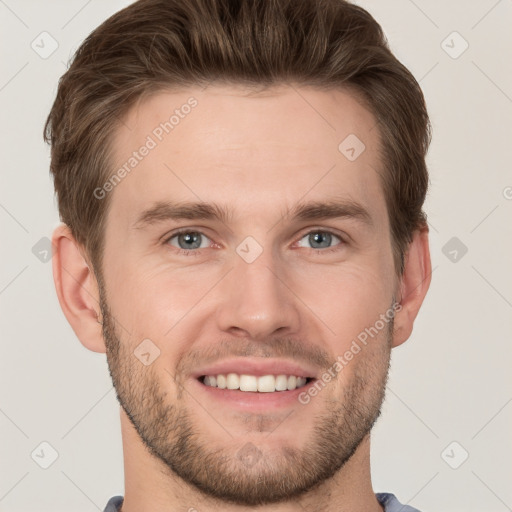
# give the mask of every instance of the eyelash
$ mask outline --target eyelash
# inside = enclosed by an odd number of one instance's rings
[[[298,240],[299,240],[312,233],[320,233],[333,235],[340,240],[340,243],[332,247],[324,248],[325,249],[310,248],[313,253],[317,255],[335,252],[343,245],[347,243],[344,237],[337,233],[324,229],[313,229],[302,234]],[[181,234],[194,232],[206,236],[200,231],[196,231],[192,228],[182,228],[165,237],[162,243],[164,245],[168,245],[171,239]],[[187,250],[175,247],[173,249],[177,254],[187,256],[197,256],[201,255],[201,249]]]

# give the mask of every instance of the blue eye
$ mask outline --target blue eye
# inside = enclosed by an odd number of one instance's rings
[[[299,246],[304,246],[300,243],[306,239],[312,249],[328,249],[333,247],[331,244],[335,238],[339,243],[334,245],[338,245],[343,242],[340,238],[332,233],[325,231],[319,231],[312,231],[305,235],[299,242]]]
[[[201,233],[194,231],[184,231],[175,234],[167,239],[167,244],[168,243],[172,246],[179,248],[177,249],[190,250],[210,247],[211,243],[210,239]]]
[[[204,254],[198,249],[212,248],[213,242],[201,232],[188,229],[183,229],[166,238],[163,243],[174,247],[181,255],[199,255]],[[313,230],[306,234],[297,242],[297,246],[312,249],[320,253],[335,251],[341,249],[345,245],[345,241],[339,236],[324,230]]]

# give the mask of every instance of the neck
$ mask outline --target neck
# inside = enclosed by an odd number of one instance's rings
[[[125,491],[122,512],[136,512],[142,510],[150,510],[154,512],[186,511],[193,512],[237,512],[253,510],[260,512],[295,512],[299,510],[307,510],[311,512],[355,512],[361,510],[369,512],[382,512],[383,510],[376,498],[372,488],[370,470],[370,435],[365,437],[352,457],[335,476],[299,498],[277,504],[262,505],[255,508],[247,507],[224,502],[206,495],[183,480],[148,451],[124,411],[120,407],[124,459]]]

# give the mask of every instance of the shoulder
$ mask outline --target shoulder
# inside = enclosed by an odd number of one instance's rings
[[[384,512],[421,512],[414,508],[408,505],[402,505],[398,500],[394,494],[388,493],[376,493],[376,497],[379,502],[384,508]]]
[[[118,512],[120,509],[123,502],[124,497],[122,496],[115,496],[111,498],[110,498],[104,510],[104,512]]]

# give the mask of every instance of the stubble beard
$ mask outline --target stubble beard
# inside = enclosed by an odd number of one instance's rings
[[[208,497],[239,505],[252,507],[267,504],[276,504],[296,499],[319,486],[335,475],[353,455],[380,415],[388,375],[393,322],[389,323],[383,337],[370,341],[381,345],[377,351],[373,346],[367,354],[357,355],[358,362],[349,384],[344,388],[342,398],[331,397],[325,389],[311,400],[324,400],[324,412],[316,418],[303,448],[298,448],[293,444],[294,413],[279,428],[279,434],[287,427],[291,441],[278,448],[269,449],[264,440],[260,445],[241,439],[238,443],[226,434],[226,441],[213,441],[205,436],[204,425],[197,425],[183,400],[171,404],[152,366],[144,366],[121,341],[116,329],[115,320],[105,299],[105,291],[100,289],[100,306],[103,318],[103,334],[107,349],[107,361],[119,403],[146,447],[171,472]],[[187,398],[188,390],[180,389],[177,395]],[[169,375],[169,386],[177,381]],[[223,418],[216,418],[221,423]],[[213,408],[210,413],[215,416]]]

